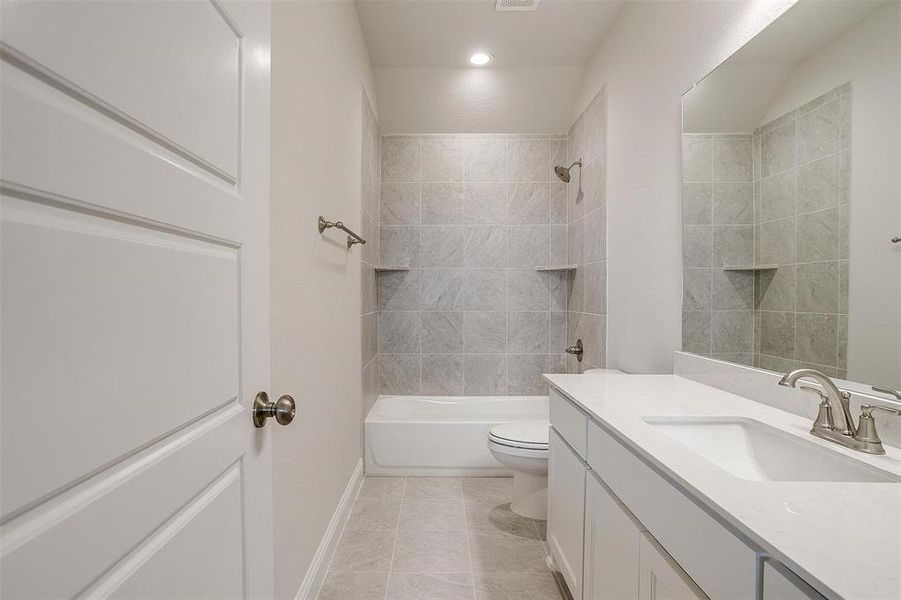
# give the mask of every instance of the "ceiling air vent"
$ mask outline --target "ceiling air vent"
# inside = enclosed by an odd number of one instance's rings
[[[537,5],[539,0],[496,0],[496,12],[509,11],[533,11],[537,10]]]

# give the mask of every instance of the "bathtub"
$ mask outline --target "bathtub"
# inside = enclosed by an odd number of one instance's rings
[[[493,397],[483,396],[460,397],[420,396],[380,396],[365,420],[365,461],[367,475],[424,475],[471,476],[508,475],[513,474],[494,459],[486,446],[489,427],[502,422],[548,420],[548,400],[546,396]]]

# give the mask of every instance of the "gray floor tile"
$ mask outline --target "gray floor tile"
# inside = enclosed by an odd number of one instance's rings
[[[470,532],[469,537],[473,563],[473,569],[476,573],[483,572],[549,572],[545,559],[545,552],[542,542],[535,540],[523,540],[507,535],[489,534]]]
[[[460,498],[462,494],[461,490],[462,488],[460,478],[452,477],[408,477],[404,494],[405,499],[437,499]]]
[[[422,573],[393,573],[390,578],[388,589],[387,600],[475,600],[475,595],[472,574],[468,573],[450,573],[444,574]]]
[[[405,479],[404,477],[383,477],[365,476],[358,498],[402,498]]]
[[[358,498],[353,507],[346,527],[350,529],[393,529],[397,527],[402,499],[398,498]]]
[[[318,596],[318,600],[384,600],[388,578],[388,573],[364,573],[342,572],[330,572],[327,577]]]
[[[341,571],[389,571],[391,563],[396,531],[390,530],[355,530],[345,529],[331,562],[330,571],[336,572]]]
[[[494,500],[500,502],[509,502],[512,494],[513,481],[512,477],[479,477],[475,478],[463,478],[463,494],[465,499],[482,500]]]
[[[433,572],[454,573],[471,571],[469,551],[465,532],[408,531],[400,530],[397,536],[392,571],[397,572]]]
[[[442,499],[435,500],[431,499],[405,499],[402,507],[399,525],[400,529],[408,530],[456,531],[461,532],[466,529],[466,522],[463,502],[459,499],[446,500]]]
[[[558,588],[553,575],[549,572],[543,573],[516,573],[501,572],[497,573],[479,573],[475,574],[476,591],[478,600],[562,600],[564,597]]]
[[[535,540],[539,539],[538,531],[533,520],[519,515],[511,511],[509,502],[500,504],[493,500],[466,500],[466,516],[468,529],[476,532],[490,534],[504,534],[524,539]]]

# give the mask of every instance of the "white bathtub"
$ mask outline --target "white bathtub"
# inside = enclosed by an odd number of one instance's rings
[[[486,447],[489,426],[502,422],[548,420],[548,398],[544,396],[498,397],[380,396],[365,420],[365,451],[366,473],[378,475],[438,475],[455,476],[508,475],[512,473],[497,462]]]

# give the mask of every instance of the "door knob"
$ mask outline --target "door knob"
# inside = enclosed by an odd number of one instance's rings
[[[264,426],[268,418],[274,417],[280,425],[287,425],[292,422],[296,411],[296,404],[293,398],[289,395],[282,395],[276,402],[269,402],[268,394],[264,391],[260,391],[256,396],[253,405],[252,415],[254,424],[258,429]]]

